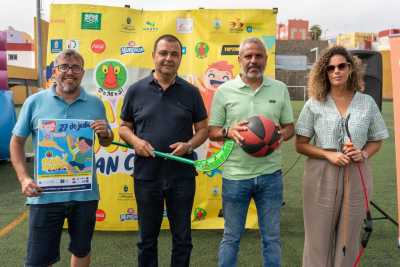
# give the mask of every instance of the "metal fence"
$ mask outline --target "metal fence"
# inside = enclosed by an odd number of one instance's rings
[[[301,100],[305,101],[308,99],[307,92],[307,87],[305,86],[290,86],[289,84],[288,89],[290,96],[291,100]]]

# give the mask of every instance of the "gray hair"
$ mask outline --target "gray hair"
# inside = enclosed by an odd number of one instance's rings
[[[264,51],[267,56],[267,51],[264,44],[259,38],[255,37],[251,37],[242,41],[239,48],[239,56],[243,51],[243,49],[246,44],[251,43],[258,44]]]
[[[84,66],[84,59],[80,53],[73,49],[65,49],[59,54],[57,56],[54,61],[54,65],[57,66],[58,64],[58,60],[61,58],[72,58],[76,59],[80,61],[82,65],[83,68]]]

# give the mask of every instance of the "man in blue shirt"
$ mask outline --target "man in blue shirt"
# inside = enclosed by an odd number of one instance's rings
[[[50,266],[60,260],[59,247],[62,229],[65,218],[68,220],[69,232],[71,239],[69,249],[72,253],[71,266],[82,267],[90,266],[90,259],[91,241],[95,224],[95,215],[99,198],[98,188],[94,168],[92,172],[92,190],[84,191],[49,193],[42,193],[42,190],[28,172],[26,164],[24,146],[27,138],[31,133],[34,149],[36,145],[38,132],[38,120],[43,119],[66,119],[93,120],[91,126],[99,139],[99,143],[104,146],[108,146],[113,139],[113,135],[107,123],[105,111],[102,101],[95,96],[87,94],[80,85],[84,74],[84,61],[81,55],[74,50],[68,49],[57,55],[53,72],[55,83],[52,87],[31,96],[26,100],[22,108],[16,125],[13,130],[13,134],[10,144],[11,160],[17,174],[18,179],[21,184],[22,193],[26,196],[30,211],[29,216],[29,234],[25,266],[32,266],[39,267]]]

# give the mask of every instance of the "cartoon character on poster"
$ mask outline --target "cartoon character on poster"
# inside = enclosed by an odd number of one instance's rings
[[[92,188],[93,150],[93,146],[94,132],[90,125],[92,121],[86,120],[69,120],[39,120],[37,154],[36,160],[37,174],[37,183],[42,188],[45,193],[56,192],[66,192],[88,190]]]
[[[210,114],[213,97],[219,86],[225,82],[232,79],[234,77],[233,72],[233,65],[229,64],[228,61],[218,61],[209,65],[203,76],[203,79],[199,83],[199,88],[208,114]],[[222,146],[217,142],[207,142],[205,149],[205,153],[200,153],[200,157],[203,158],[208,157],[219,150]]]
[[[233,78],[233,65],[231,65],[226,61],[218,61],[209,65],[203,77],[202,81],[199,82],[199,88],[201,92],[208,114],[210,114],[210,110],[212,102],[213,97],[219,86],[225,82]]]

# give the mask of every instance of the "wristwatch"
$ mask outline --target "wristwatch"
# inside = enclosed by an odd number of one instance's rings
[[[363,150],[361,151],[362,157],[365,159],[363,160],[368,159],[369,155],[367,151]]]
[[[228,138],[229,131],[229,127],[225,128],[222,128],[222,134],[223,138]]]

